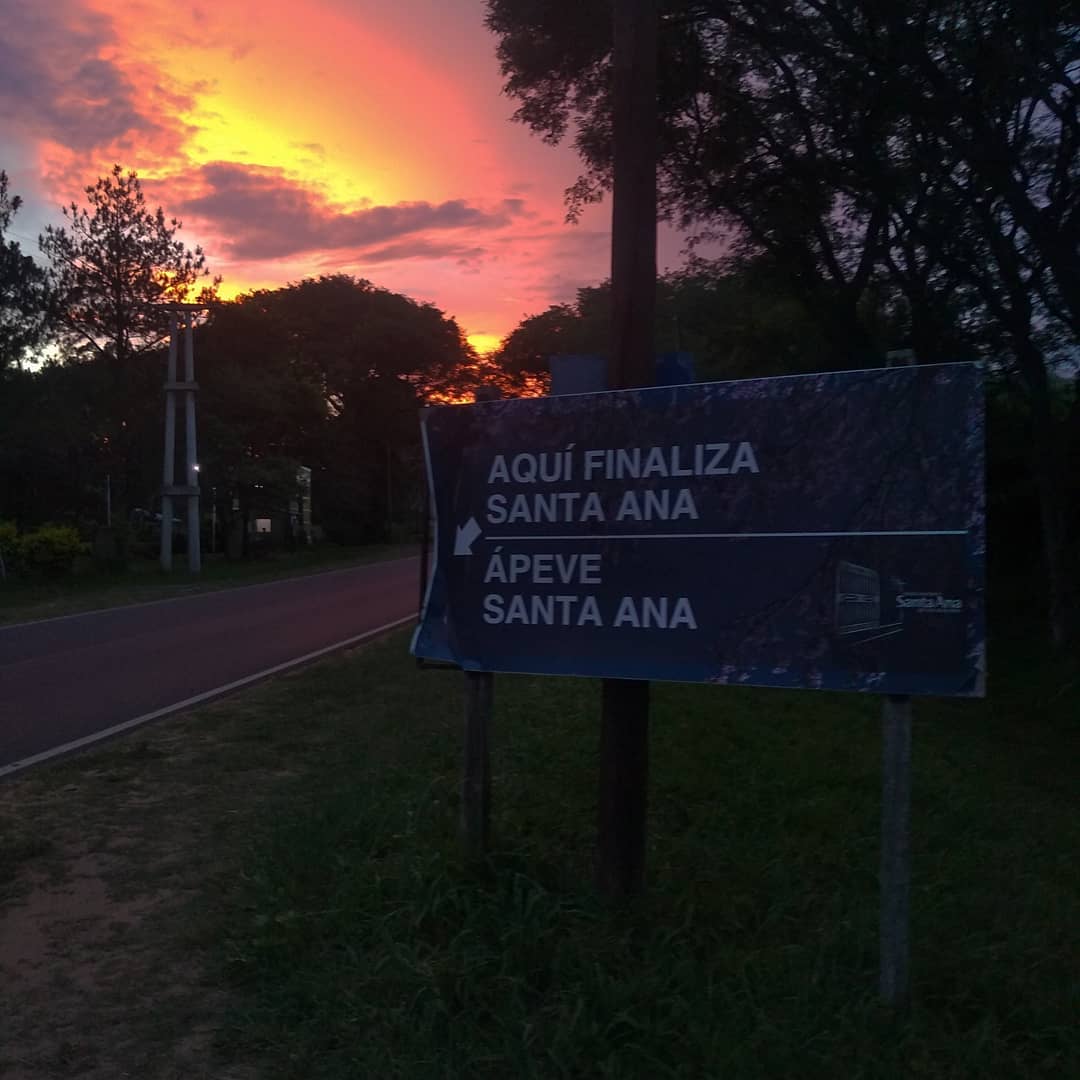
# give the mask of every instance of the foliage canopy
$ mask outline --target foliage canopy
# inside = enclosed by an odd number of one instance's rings
[[[168,316],[161,305],[194,301],[206,304],[215,298],[219,277],[199,286],[210,275],[201,246],[190,249],[176,236],[183,223],[165,216],[162,207],[150,211],[136,171],[125,172],[116,164],[110,174],[85,189],[86,205],[71,204],[63,209],[66,225],[47,227],[39,245],[51,263],[65,326],[77,340],[110,357],[123,369],[137,353],[159,342],[167,332]]]
[[[27,352],[40,342],[47,331],[52,310],[52,293],[46,271],[30,256],[23,253],[18,241],[6,239],[12,220],[21,206],[20,196],[9,194],[9,181],[6,172],[0,170],[0,374],[6,367],[19,365]]]

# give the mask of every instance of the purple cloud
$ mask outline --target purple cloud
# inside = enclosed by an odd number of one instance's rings
[[[176,213],[196,216],[220,232],[227,254],[234,259],[266,260],[322,250],[371,249],[371,256],[383,259],[470,253],[474,248],[454,245],[439,251],[416,240],[401,245],[401,239],[436,230],[476,229],[495,230],[526,214],[522,200],[508,199],[489,211],[459,198],[435,204],[423,201],[361,207],[347,211],[331,206],[322,195],[287,177],[280,169],[218,161],[201,167],[194,176],[202,192],[171,204]]]
[[[130,77],[110,60],[100,59],[100,52],[117,41],[112,21],[106,16],[91,12],[73,0],[54,0],[48,4],[26,0],[4,3],[0,27],[0,115],[17,130],[35,138],[45,137],[78,152],[113,143],[137,133],[141,140],[178,145],[180,126],[163,120],[155,102],[139,92]]]

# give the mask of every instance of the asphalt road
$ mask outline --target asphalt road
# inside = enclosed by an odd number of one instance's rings
[[[0,626],[0,776],[23,760],[228,685],[415,614],[417,605],[419,560],[414,557],[285,580],[8,627]]]

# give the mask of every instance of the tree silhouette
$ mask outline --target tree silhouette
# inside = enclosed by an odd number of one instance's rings
[[[137,354],[158,343],[167,331],[168,317],[158,304],[214,300],[220,279],[216,278],[198,287],[209,275],[202,247],[189,248],[176,236],[183,224],[175,218],[167,219],[161,207],[149,210],[136,172],[115,165],[110,174],[85,189],[87,206],[73,202],[62,210],[67,225],[47,227],[39,246],[50,261],[66,327],[79,340],[113,361],[121,372]]]
[[[9,366],[18,366],[27,352],[40,342],[47,330],[51,308],[51,291],[46,271],[30,256],[23,253],[18,242],[4,238],[21,204],[20,196],[9,194],[7,173],[0,171],[0,374]]]
[[[475,356],[456,322],[437,308],[341,273],[302,281],[274,290],[256,290],[216,309],[200,333],[202,404],[205,429],[203,461],[213,481],[237,493],[242,515],[256,502],[255,487],[265,495],[274,480],[300,464],[313,468],[313,495],[321,521],[331,539],[354,542],[385,538],[393,525],[413,525],[421,491],[418,409],[425,402],[467,386]]]
[[[201,247],[190,249],[176,237],[182,222],[167,218],[160,207],[150,211],[136,173],[115,165],[110,174],[85,189],[86,206],[73,203],[63,209],[66,225],[48,227],[38,244],[49,260],[62,333],[97,366],[100,376],[96,383],[100,397],[93,410],[99,419],[98,438],[100,469],[110,475],[115,505],[120,509],[147,495],[145,463],[149,461],[151,426],[147,424],[146,372],[137,369],[136,359],[160,343],[168,331],[167,303],[214,300],[220,279],[210,279]]]
[[[823,325],[815,312],[792,291],[769,258],[759,256],[751,259],[695,260],[684,269],[663,274],[657,281],[655,349],[658,353],[685,351],[694,354],[698,378],[708,380],[826,370],[838,360],[829,353]],[[604,354],[607,348],[611,301],[610,281],[579,289],[574,304],[553,305],[541,313],[524,318],[505,338],[492,360],[511,375],[546,375],[550,356],[557,354]],[[875,321],[867,315],[867,334]]]
[[[881,362],[883,353],[864,323],[865,308],[883,288],[901,296],[907,335],[921,362],[971,358],[970,341],[981,335],[988,359],[1011,370],[1031,412],[1032,472],[1038,486],[1054,640],[1065,641],[1075,546],[1068,522],[1064,436],[1052,403],[1053,372],[1080,332],[1080,9],[1078,0],[906,0],[671,0],[663,6],[659,67],[659,190],[661,211],[705,235],[723,234],[742,255],[765,253],[822,324],[831,352],[849,367]],[[553,143],[571,132],[586,171],[568,193],[571,214],[606,191],[611,176],[610,101],[611,25],[608,0],[581,0],[570,7],[523,0],[488,0],[487,24],[496,35],[506,91],[519,102],[516,117]]]

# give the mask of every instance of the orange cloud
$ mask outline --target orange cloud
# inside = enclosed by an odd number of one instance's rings
[[[429,198],[462,194],[484,161],[482,154],[460,163],[460,143],[483,138],[456,85],[403,44],[368,29],[367,20],[319,0],[309,0],[302,9],[280,0],[196,6],[195,22],[178,48],[173,33],[178,21],[175,6],[165,0],[142,0],[136,17],[125,19],[123,36],[115,46],[126,64],[147,63],[169,81],[185,85],[190,101],[179,117],[191,133],[182,150],[188,164],[227,161],[278,168],[300,180],[316,180],[331,198],[344,203],[363,197],[385,204],[421,192]],[[112,0],[93,0],[100,13],[116,10]],[[314,158],[301,148],[318,147]]]
[[[150,199],[184,220],[183,238],[206,249],[213,271],[225,274],[225,295],[327,272],[353,273],[428,302],[457,317],[479,349],[486,350],[522,318],[605,276],[607,268],[606,210],[599,210],[578,230],[562,224],[561,195],[578,171],[572,153],[545,147],[507,119],[513,104],[501,96],[494,40],[483,28],[483,0],[309,0],[301,7],[284,0],[234,0],[179,9],[164,0],[26,0],[6,10],[0,30],[0,113],[10,122],[0,136],[0,166],[6,141],[17,140],[20,155],[37,159],[43,203],[67,203],[115,163],[138,170]]]

